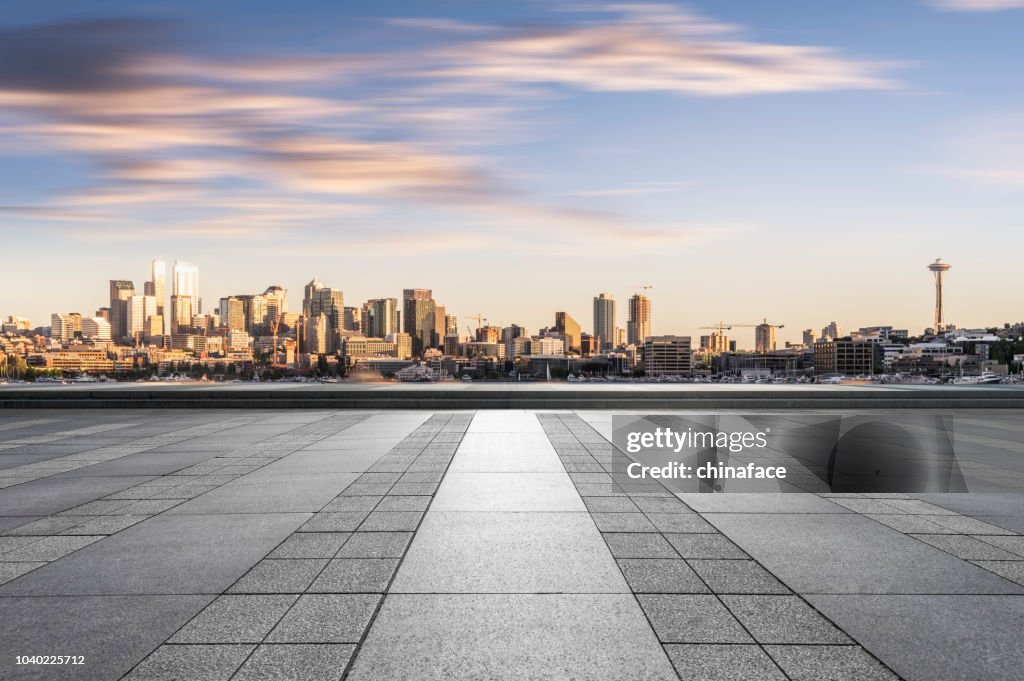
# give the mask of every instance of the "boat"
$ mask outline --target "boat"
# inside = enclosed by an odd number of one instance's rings
[[[993,372],[985,369],[980,375],[974,376],[963,376],[953,380],[954,385],[978,385],[997,384],[1001,382],[1001,377]]]

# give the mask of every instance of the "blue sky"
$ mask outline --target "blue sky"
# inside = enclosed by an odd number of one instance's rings
[[[964,326],[1024,319],[1016,291],[1024,228],[1024,0],[867,0],[855,3],[722,1],[679,4],[449,2],[11,3],[0,21],[0,223],[6,249],[0,311],[44,322],[52,311],[91,311],[102,304],[110,277],[143,281],[150,257],[179,258],[199,264],[205,300],[284,284],[294,301],[312,275],[345,290],[349,304],[427,286],[455,314],[535,327],[552,323],[554,310],[567,309],[589,328],[592,295],[610,290],[623,302],[640,284],[652,284],[654,332],[695,334],[718,319],[743,323],[764,317],[785,324],[784,340],[834,319],[848,328],[885,322],[919,331],[930,319],[932,290],[925,265],[939,255],[955,265],[948,278],[947,318]]]

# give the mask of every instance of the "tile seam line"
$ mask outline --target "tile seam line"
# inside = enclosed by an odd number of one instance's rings
[[[218,593],[210,594],[214,596],[209,603],[187,620],[159,644],[142,658],[119,678],[124,679],[130,676],[132,672],[155,652],[165,645],[178,645],[169,643],[170,640],[183,629],[200,614],[212,603],[217,600],[220,596],[229,595],[228,590],[248,573],[252,569],[244,571],[246,572],[224,590]],[[318,442],[339,432],[342,432],[353,426],[364,422],[375,414],[353,414],[350,416],[357,417],[353,422],[338,430],[327,434],[313,442]],[[323,418],[306,424],[300,424],[299,428],[313,424],[320,424],[325,420],[337,416],[349,417],[345,411],[333,411]],[[248,661],[252,656],[255,651],[263,642],[270,633],[269,631],[263,638],[260,643],[254,644],[252,649],[238,667],[231,675],[233,677]],[[257,564],[267,559],[267,557],[276,550],[290,537],[297,532],[290,532],[282,541],[277,544],[257,562]],[[295,600],[286,610],[276,622],[280,622],[292,609],[298,601],[302,594],[298,594]],[[312,515],[320,512],[353,483],[349,483],[341,492],[330,500],[318,511]],[[327,559],[324,566],[313,579],[313,582],[320,575],[329,563],[331,559]],[[262,595],[284,595],[286,594],[259,594]],[[285,595],[295,595],[295,592],[291,592]],[[380,454],[382,458],[387,452]],[[273,462],[269,462],[263,465],[268,465]],[[296,429],[288,430],[289,433]],[[304,588],[303,593],[306,593]],[[294,451],[300,451],[299,449]]]
[[[865,647],[846,631],[840,627],[832,620],[806,600],[802,595],[794,590],[782,580],[763,565],[748,553],[749,558],[757,565],[775,578],[781,584],[789,590],[790,594],[800,599],[806,606],[810,608],[826,621],[850,639],[858,648],[863,650],[874,659],[877,663],[890,672],[898,679],[903,679],[903,677],[897,673],[886,664],[872,652]],[[739,618],[734,615],[718,594],[705,583],[705,586],[708,586],[710,593],[714,595],[720,604],[727,610],[761,650],[767,655],[780,671],[787,679],[791,678],[789,674],[785,672],[774,658],[765,647],[765,645],[777,645],[775,644],[762,644],[751,634],[747,628]],[[633,460],[627,453],[620,450],[591,424],[585,419],[575,412],[571,412],[571,418],[577,419],[580,423],[584,424],[586,428],[600,436],[604,441],[607,446],[611,447],[613,451],[618,453],[630,460]],[[662,487],[668,492],[672,494],[672,497],[685,505],[685,503],[677,496],[659,479],[655,479],[658,485]],[[702,513],[686,505],[692,511],[705,521],[711,524],[708,520]],[[715,533],[724,536],[728,539],[728,537],[712,524],[715,529]],[[694,571],[698,578],[703,582],[705,581]],[[664,538],[664,533],[659,531],[658,534]],[[678,555],[676,548],[672,546],[673,551]],[[683,559],[688,566],[690,561]],[[583,445],[583,441],[576,438]],[[806,644],[809,645],[822,645],[820,644]],[[640,512],[646,516],[642,509]],[[575,437],[575,432],[570,429]],[[632,498],[627,495],[627,498]]]

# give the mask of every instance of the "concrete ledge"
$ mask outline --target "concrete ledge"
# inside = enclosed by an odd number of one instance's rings
[[[734,409],[751,410],[774,409],[989,409],[1024,408],[1024,389],[1013,387],[916,387],[912,388],[811,386],[791,389],[718,389],[701,386],[666,386],[636,387],[548,385],[543,387],[507,386],[377,386],[343,385],[266,387],[203,386],[119,387],[84,388],[61,386],[38,388],[8,388],[0,390],[0,409],[51,408],[164,408],[437,409]]]

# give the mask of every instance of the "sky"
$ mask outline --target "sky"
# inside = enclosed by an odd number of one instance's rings
[[[472,0],[252,3],[13,0],[0,19],[0,315],[18,315],[44,326],[54,311],[91,313],[105,303],[109,279],[132,279],[141,290],[152,257],[194,262],[207,309],[224,295],[260,292],[273,283],[289,288],[289,308],[298,310],[302,285],[314,277],[345,292],[346,304],[400,295],[403,288],[428,287],[464,327],[478,313],[494,324],[551,325],[556,310],[567,310],[590,331],[593,295],[609,291],[619,300],[617,325],[625,326],[627,297],[649,285],[654,333],[707,334],[702,326],[760,321],[782,324],[781,342],[836,320],[846,329],[885,323],[917,332],[930,324],[935,290],[926,265],[939,256],[952,263],[945,288],[946,320],[967,327],[1024,320],[1018,275],[1024,244],[1024,0],[862,0],[855,3],[725,0],[680,3],[486,2]],[[741,347],[753,345],[753,329],[736,329]]]

